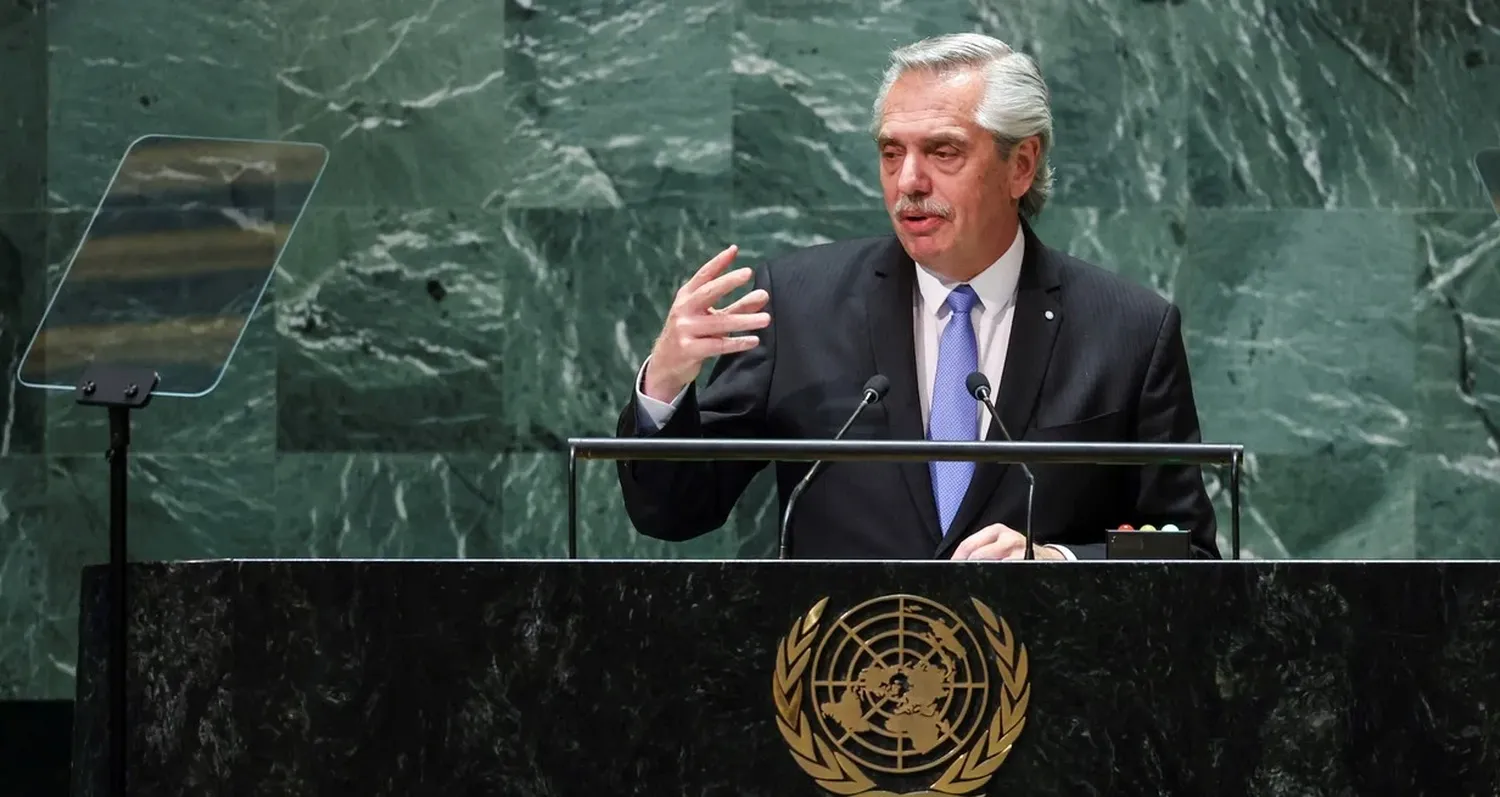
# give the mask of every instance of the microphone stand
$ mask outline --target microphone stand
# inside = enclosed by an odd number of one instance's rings
[[[811,467],[789,495],[780,530],[779,558],[785,560],[790,558],[790,520],[796,503],[815,475],[826,462],[818,459]],[[860,403],[832,439],[839,441],[865,409],[882,400],[889,387],[889,381],[878,375],[866,382]]]
[[[1033,515],[1035,480],[1034,475],[1026,463],[1018,462],[1028,482],[1025,523],[1025,548],[1024,559],[1034,560],[1033,529]],[[990,389],[987,381],[977,372],[970,377],[971,394],[983,404],[1008,442],[1015,442],[1006,428],[989,396]],[[980,378],[974,379],[977,374]]]

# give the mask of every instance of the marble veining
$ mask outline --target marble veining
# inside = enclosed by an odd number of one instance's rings
[[[1419,204],[1418,179],[1427,163],[1421,155],[1415,106],[1417,40],[1410,27],[1417,2],[1353,4],[1317,0],[1229,0],[1225,3],[1184,5],[1182,22],[1190,32],[1186,67],[1197,90],[1189,117],[1188,156],[1192,201],[1197,205],[1216,207],[1298,207],[1319,208],[1408,207]]]
[[[1180,305],[1205,435],[1250,447],[1243,490],[1243,553],[1252,559],[1489,558],[1500,555],[1500,396],[1495,285],[1500,268],[1500,225],[1472,169],[1476,150],[1500,145],[1500,0],[1250,0],[1108,3],[1091,0],[655,0],[612,5],[569,0],[413,0],[80,4],[0,2],[0,74],[14,76],[0,112],[0,575],[0,697],[73,697],[80,569],[105,557],[105,417],[58,394],[16,388],[14,369],[121,153],[142,133],[301,139],[329,146],[330,165],[219,390],[202,400],[160,400],[136,416],[130,519],[137,558],[272,557],[492,558],[560,556],[566,549],[566,437],[607,433],[679,283],[724,245],[738,243],[748,266],[809,243],[887,232],[867,123],[885,52],[918,37],[953,30],[989,31],[1038,58],[1054,92],[1055,197],[1035,226],[1047,242],[1146,284]],[[774,553],[777,505],[770,479],[758,478],[724,530],[678,546],[641,538],[628,526],[608,464],[580,468],[579,552],[588,558],[751,559]],[[1227,483],[1208,473],[1222,521],[1228,520]]]
[[[131,738],[134,787],[155,794],[197,794],[233,785],[246,793],[321,794],[335,789],[381,794],[447,791],[536,795],[564,793],[765,795],[814,792],[776,728],[772,680],[779,641],[815,601],[829,598],[828,621],[865,600],[899,592],[936,600],[979,624],[968,600],[978,597],[1000,615],[1029,653],[1027,725],[985,793],[1482,794],[1500,785],[1493,749],[1500,727],[1487,707],[1500,700],[1500,589],[1491,563],[1210,563],[1188,567],[1146,563],[1013,567],[1001,578],[992,566],[736,563],[350,562],[217,562],[136,567],[130,693],[139,723]],[[98,795],[100,712],[99,568],[88,579],[75,794]]]

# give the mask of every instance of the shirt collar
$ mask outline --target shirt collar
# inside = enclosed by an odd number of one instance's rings
[[[982,271],[968,283],[978,296],[981,304],[987,310],[1003,309],[1013,301],[1024,256],[1024,237],[1018,229],[1013,243],[999,259]],[[940,276],[917,262],[916,276],[924,311],[938,317],[945,312],[948,294],[961,283]]]

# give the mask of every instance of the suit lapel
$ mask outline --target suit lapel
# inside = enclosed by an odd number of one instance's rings
[[[1057,333],[1064,321],[1057,295],[1060,286],[1056,270],[1042,244],[1023,222],[1022,234],[1026,236],[1024,260],[1018,282],[1016,302],[1003,371],[994,402],[1007,429],[1017,441],[1023,439],[1033,417],[1043,382],[1050,362]],[[937,551],[938,558],[946,558],[959,540],[976,530],[970,528],[995,497],[994,493],[1011,464],[980,463],[976,468],[975,474],[950,530]],[[989,424],[986,440],[1006,439],[994,421]]]
[[[915,265],[893,235],[886,251],[878,260],[866,300],[868,316],[867,330],[877,372],[885,375],[891,382],[891,388],[883,403],[888,424],[889,440],[925,440],[917,378],[913,322],[915,279]],[[924,531],[936,543],[941,537],[928,468],[924,462],[903,462],[898,464]]]

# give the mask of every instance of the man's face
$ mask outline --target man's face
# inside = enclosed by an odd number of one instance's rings
[[[956,279],[967,279],[996,260],[1013,241],[1017,219],[1016,200],[1029,188],[1034,169],[1034,142],[1018,147],[1010,159],[1001,159],[994,137],[975,122],[975,111],[984,91],[983,74],[975,70],[941,76],[923,72],[908,73],[897,80],[886,97],[877,138],[885,203],[899,239],[913,260]]]

